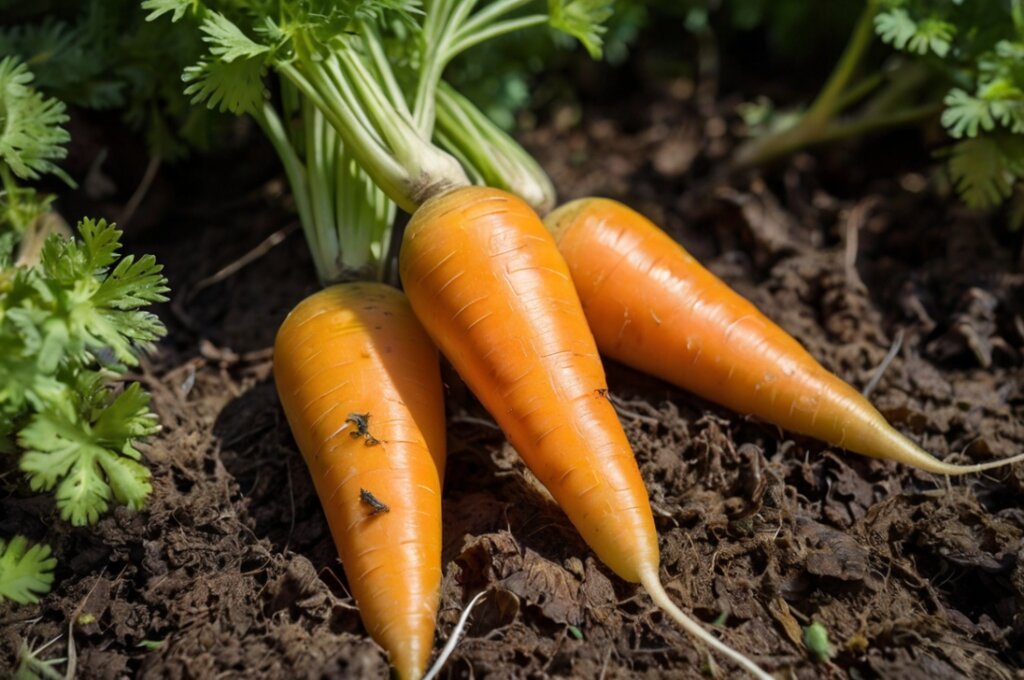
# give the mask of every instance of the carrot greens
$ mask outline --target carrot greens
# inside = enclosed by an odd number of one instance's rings
[[[367,275],[383,276],[396,204],[409,212],[429,196],[470,182],[459,160],[431,144],[443,72],[452,59],[483,42],[532,26],[547,25],[577,37],[591,52],[600,49],[601,21],[607,15],[609,2],[589,0],[504,0],[483,4],[470,0],[440,0],[422,5],[410,0],[352,0],[334,3],[300,1],[205,3],[195,0],[144,0],[150,21],[163,17],[197,30],[208,47],[202,57],[185,71],[186,91],[195,103],[253,117],[271,141],[284,166],[320,278],[326,282]],[[448,135],[462,159],[502,142],[469,133],[460,140]],[[550,187],[537,185],[536,172],[524,190],[545,199]],[[472,106],[460,101],[458,111],[465,114]]]

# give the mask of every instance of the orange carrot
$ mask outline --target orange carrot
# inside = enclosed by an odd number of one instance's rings
[[[540,219],[522,200],[497,189],[469,186],[427,200],[413,216],[407,228],[400,253],[400,275],[411,305],[429,334],[498,423],[530,469],[547,488],[600,559],[622,578],[642,584],[655,602],[692,634],[763,678],[769,678],[752,662],[713,637],[672,603],[660,583],[658,544],[649,500],[632,451],[611,404],[605,397],[606,383],[603,368],[564,260]]]
[[[855,452],[949,475],[977,472],[1023,460],[1024,455],[982,464],[956,465],[937,460],[892,427],[861,393],[825,369],[795,340],[697,262],[683,248],[644,217],[616,201],[592,198],[574,201],[549,214],[546,222],[569,266],[588,321],[603,354],[744,414],[752,414],[792,432],[808,435]]]
[[[432,647],[441,576],[441,489],[445,451],[443,399],[437,351],[413,315],[404,296],[395,289],[379,283],[351,283],[328,288],[305,299],[290,314],[278,331],[274,352],[274,378],[290,427],[306,462],[320,498],[351,589],[369,634],[386,650],[401,680],[419,679],[424,673]]]

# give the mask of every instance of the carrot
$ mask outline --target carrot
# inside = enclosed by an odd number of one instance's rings
[[[423,675],[432,647],[441,576],[441,489],[445,451],[443,399],[437,352],[399,291],[380,283],[354,283],[332,286],[305,299],[290,313],[277,334],[274,351],[274,377],[290,427],[310,471],[367,632],[388,652],[400,679],[418,679]]]
[[[751,661],[713,637],[672,603],[660,582],[658,543],[649,501],[635,458],[612,406],[607,399],[604,371],[566,265],[539,217],[521,200],[501,190],[469,186],[428,199],[413,216],[404,235],[399,262],[400,275],[412,307],[428,333],[504,431],[529,468],[548,489],[597,556],[624,580],[641,583],[656,603],[695,636],[763,678],[769,678]]]
[[[954,465],[934,458],[892,427],[859,392],[820,365],[800,344],[702,266],[677,243],[640,214],[613,200],[590,198],[567,203],[549,215],[546,222],[570,268],[589,323],[602,354],[739,412],[753,415],[788,430],[816,438],[851,451],[949,475],[977,472],[1023,460],[1024,455],[975,465]]]

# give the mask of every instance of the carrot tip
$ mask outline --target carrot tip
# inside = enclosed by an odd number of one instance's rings
[[[752,675],[760,680],[774,680],[773,676],[764,671],[753,661],[738,651],[721,641],[705,629],[696,621],[684,613],[679,607],[674,604],[665,590],[656,572],[652,570],[648,570],[640,575],[641,583],[655,604],[675,620],[684,631],[742,667]]]
[[[930,471],[951,476],[981,472],[1008,466],[1024,461],[1024,452],[1007,458],[976,464],[954,464],[935,459],[936,465],[926,469]]]

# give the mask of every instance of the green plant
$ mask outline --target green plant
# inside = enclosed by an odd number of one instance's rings
[[[437,0],[422,7],[410,0],[349,0],[345,2],[309,2],[302,0],[203,2],[196,0],[144,0],[150,21],[168,17],[180,30],[197,32],[208,47],[204,54],[184,71],[185,91],[195,103],[253,117],[270,140],[282,161],[320,280],[327,282],[384,275],[396,205],[411,211],[417,201],[440,187],[464,183],[467,175],[455,158],[430,144],[436,118],[438,91],[444,69],[459,55],[486,42],[531,27],[550,26],[576,38],[592,52],[601,48],[601,20],[608,15],[608,0],[503,0],[482,5],[474,0]],[[481,135],[449,136],[444,139],[465,152],[465,142],[485,144]],[[527,189],[546,200],[547,187]],[[494,136],[485,143],[502,145],[504,140]],[[457,110],[464,113],[470,105],[463,100]]]
[[[137,362],[137,351],[164,334],[164,325],[144,307],[165,300],[166,281],[153,257],[119,257],[120,231],[102,220],[81,220],[77,229],[80,240],[72,239],[60,219],[49,211],[53,199],[18,184],[18,180],[34,180],[46,173],[69,178],[54,164],[65,155],[64,105],[33,90],[32,75],[25,65],[9,57],[0,62],[0,110],[4,119],[0,141],[0,176],[4,182],[0,200],[0,453],[10,454],[34,490],[55,491],[60,516],[76,525],[93,524],[113,501],[137,510],[150,492],[149,475],[133,442],[158,430],[155,414],[148,409],[149,397],[136,383],[122,389],[118,373]]]
[[[14,536],[10,541],[0,540],[0,603],[7,600],[22,604],[35,603],[39,596],[49,591],[54,578],[53,573],[56,563],[49,546],[43,544],[29,545],[27,540],[22,536]]]
[[[203,149],[215,145],[227,117],[191,106],[181,89],[180,70],[196,59],[204,47],[198,36],[190,32],[166,30],[147,22],[138,0],[55,0],[48,3],[24,3],[0,22],[0,54],[16,56],[33,70],[39,90],[71,106],[119,113],[128,126],[144,135],[151,156],[163,159],[177,159],[193,148]]]
[[[845,50],[827,82],[809,107],[799,115],[774,118],[735,153],[736,166],[759,166],[814,144],[842,139],[857,138],[876,131],[938,118],[954,143],[940,154],[948,160],[949,173],[961,197],[970,207],[985,208],[995,206],[1012,197],[1019,202],[1024,171],[1024,4],[1021,0],[868,0]],[[875,36],[892,49],[884,64],[873,67],[868,51]]]

